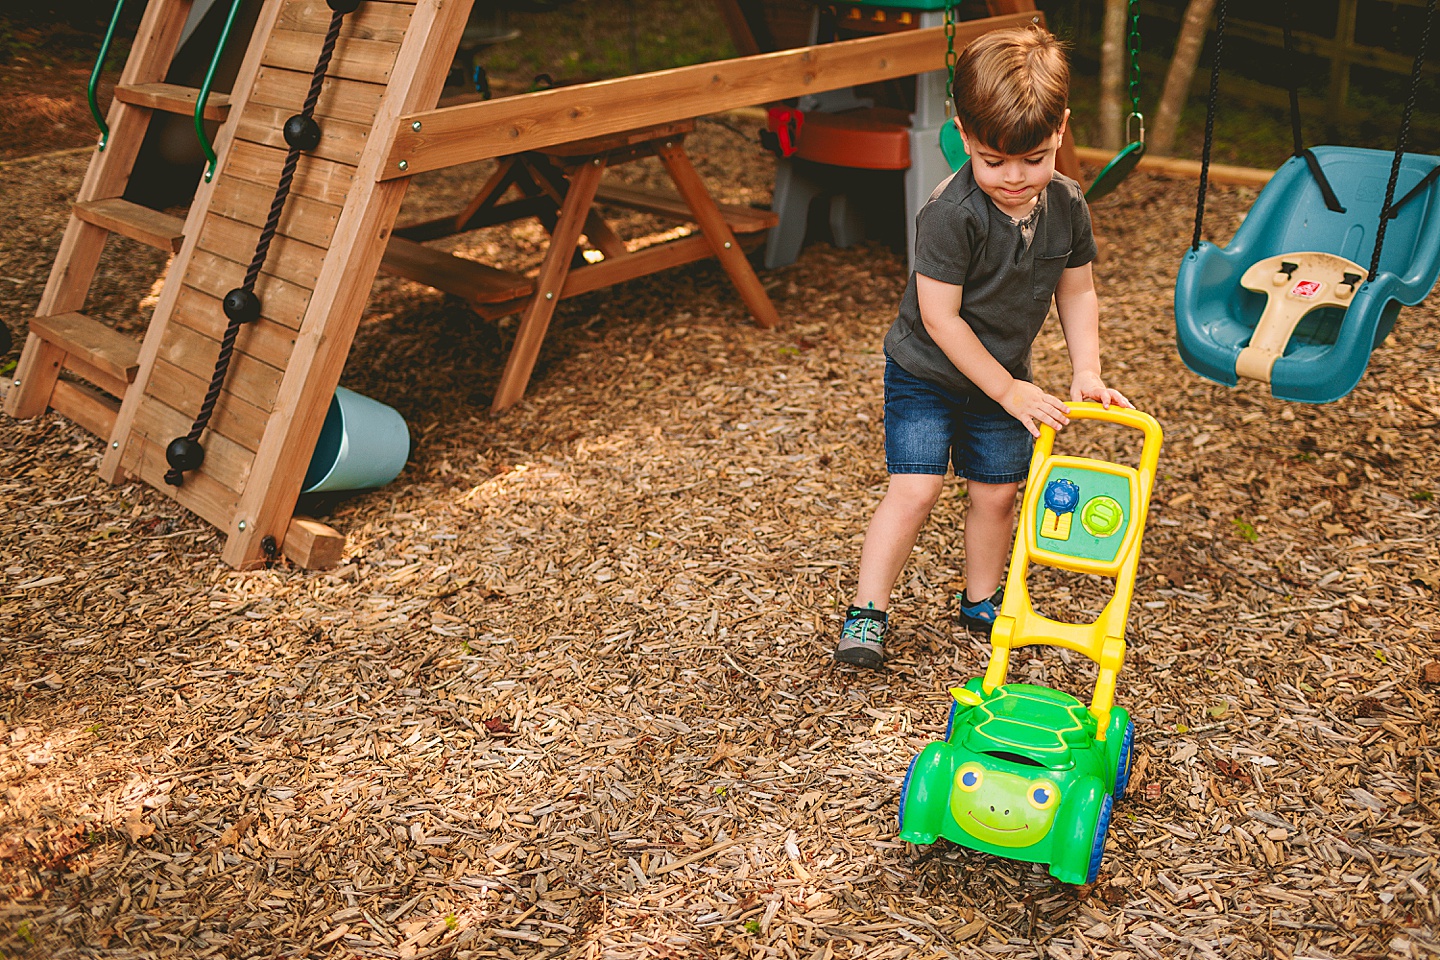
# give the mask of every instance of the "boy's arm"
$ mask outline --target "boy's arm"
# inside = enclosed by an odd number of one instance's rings
[[[917,296],[922,320],[928,334],[961,373],[1024,425],[1033,436],[1039,437],[1038,423],[1044,422],[1058,430],[1069,422],[1063,401],[1048,394],[1032,383],[1014,378],[987,350],[965,320],[960,316],[963,288],[917,273]]]
[[[1117,390],[1106,387],[1100,373],[1098,298],[1095,291],[1091,263],[1065,269],[1055,291],[1056,306],[1072,365],[1073,375],[1070,396],[1074,401],[1089,400],[1097,401],[1107,408],[1112,402],[1128,409],[1134,406]]]

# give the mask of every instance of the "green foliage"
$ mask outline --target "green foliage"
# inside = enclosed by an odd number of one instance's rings
[[[1240,518],[1236,518],[1231,520],[1237,536],[1249,543],[1254,543],[1258,541],[1259,537],[1257,530],[1252,524],[1245,520]]]
[[[612,0],[581,0],[534,12],[513,11],[504,17],[503,26],[520,31],[518,36],[496,44],[478,55],[498,93],[529,89],[535,75],[548,74],[557,85],[632,75],[736,56],[723,20],[712,6],[684,0],[640,0],[631,4]]]

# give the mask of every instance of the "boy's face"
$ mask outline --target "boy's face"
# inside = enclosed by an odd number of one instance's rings
[[[974,179],[979,187],[1003,213],[1016,218],[1024,217],[1032,210],[1039,195],[1049,183],[1055,170],[1055,160],[1069,114],[1067,109],[1059,130],[1031,151],[1020,155],[1005,154],[967,135],[959,120],[955,120],[971,160]]]

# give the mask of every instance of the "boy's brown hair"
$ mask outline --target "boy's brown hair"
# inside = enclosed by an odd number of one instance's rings
[[[1069,67],[1062,43],[1044,28],[1034,24],[1027,27],[990,31],[965,46],[955,64],[952,93],[958,117],[967,136],[992,149],[1011,155],[1028,154],[1061,129],[1068,100]]]

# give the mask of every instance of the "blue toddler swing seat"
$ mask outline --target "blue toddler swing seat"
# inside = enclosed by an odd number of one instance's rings
[[[1349,394],[1364,373],[1371,353],[1390,333],[1402,305],[1416,305],[1429,294],[1440,272],[1440,157],[1404,153],[1404,144],[1425,49],[1422,39],[1396,152],[1324,145],[1307,151],[1301,147],[1296,91],[1291,98],[1295,153],[1269,181],[1229,244],[1223,248],[1200,240],[1218,66],[1213,76],[1194,240],[1179,269],[1174,297],[1178,351],[1187,367],[1205,378],[1233,387],[1241,376],[1268,382],[1275,398],[1312,403],[1330,402]],[[1217,21],[1217,36],[1223,36],[1224,2]],[[1369,270],[1355,261],[1369,255]],[[1429,0],[1426,33],[1435,2]]]

